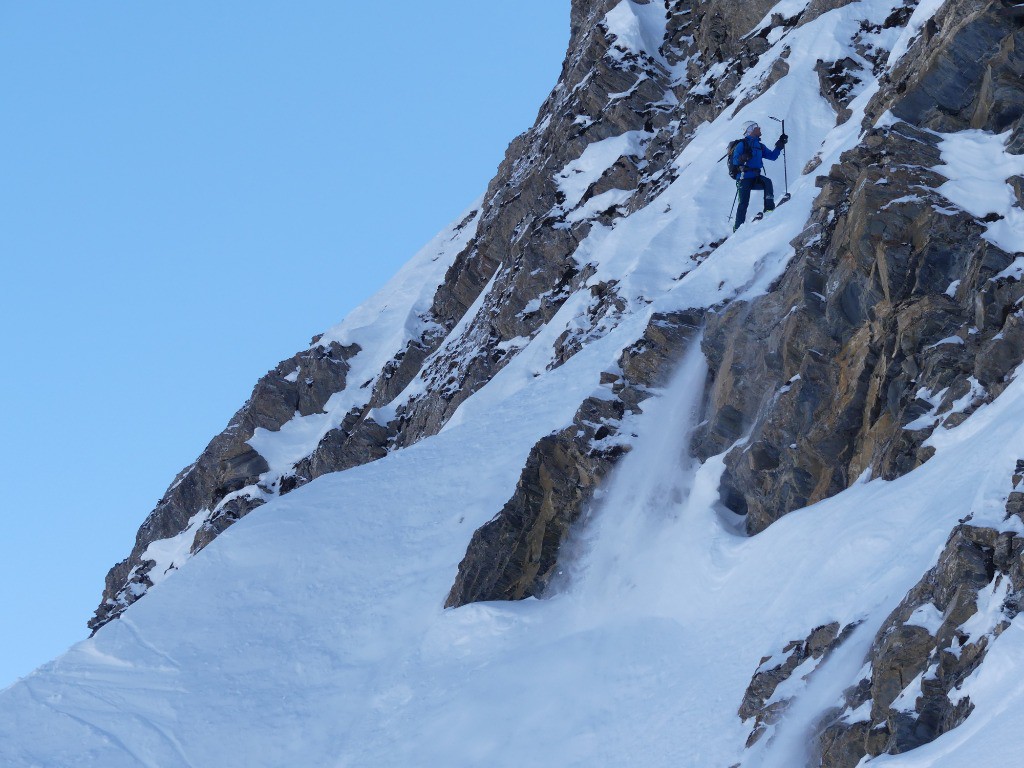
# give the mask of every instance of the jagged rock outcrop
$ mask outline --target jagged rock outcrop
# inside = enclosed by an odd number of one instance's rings
[[[826,657],[847,638],[857,625],[852,623],[841,629],[837,621],[813,629],[804,640],[791,641],[784,646],[779,653],[764,658],[756,670],[737,713],[744,722],[753,719],[753,726],[746,744],[748,748],[757,742],[777,724],[788,709],[803,683],[810,677]],[[782,685],[791,681],[787,692]]]
[[[755,36],[745,35],[773,4],[769,2],[743,3],[726,0],[712,3],[671,3],[666,15],[668,22],[660,53],[668,63],[686,63],[684,79],[668,82],[663,64],[649,57],[617,56],[614,40],[601,51],[587,50],[599,60],[598,77],[607,77],[607,84],[588,93],[630,93],[629,110],[609,112],[608,105],[589,110],[580,133],[595,131],[592,115],[613,116],[614,131],[640,130],[636,115],[643,117],[642,131],[651,134],[643,158],[623,157],[583,195],[583,202],[609,189],[636,189],[622,212],[636,211],[648,204],[674,177],[665,160],[687,144],[693,133],[688,127],[717,116],[733,102],[729,94],[745,72],[769,47],[767,35],[795,26],[843,3],[817,2],[807,13],[788,18],[778,15]],[[568,524],[577,518],[590,496],[589,488],[609,469],[608,460],[595,460],[587,443],[593,438],[584,429],[582,441],[568,447],[579,430],[574,426],[539,443],[529,461],[516,494],[505,509],[474,537],[447,603],[454,606],[475,600],[516,598],[539,594],[546,583],[523,582],[523,573],[529,573],[527,552],[537,559],[543,549],[544,573],[550,573]],[[623,310],[613,283],[596,292],[590,312],[590,328],[598,329],[607,317]],[[589,274],[571,265],[550,295],[564,300]],[[565,227],[565,212],[543,222],[582,240],[591,227],[591,222]],[[555,364],[562,362],[587,338],[586,330],[575,335],[563,334]],[[548,320],[560,304],[543,304],[537,319]],[[537,531],[555,520],[557,533],[539,538]],[[760,93],[785,72],[779,71],[760,84]],[[708,63],[724,64],[714,77],[708,77]],[[534,333],[536,328],[518,326],[505,333]],[[582,24],[586,15],[575,5],[574,24]],[[678,97],[674,105],[657,98],[666,92]],[[657,364],[670,367],[676,358],[662,355]],[[492,291],[491,295],[510,297],[515,291]],[[726,418],[731,406],[724,403],[721,418]],[[565,508],[560,514],[553,511],[557,501]],[[661,379],[667,375],[667,367],[656,372]],[[697,82],[703,85],[695,95],[691,89]],[[463,379],[461,392],[471,391]],[[496,306],[487,317],[501,314]],[[579,65],[571,57],[566,67]]]
[[[620,202],[586,217],[571,218],[572,213],[609,190],[638,191],[664,171],[672,156],[662,148],[672,140],[668,109],[660,104],[671,87],[669,73],[655,61],[613,55],[616,48],[598,22],[617,2],[573,2],[571,43],[559,83],[542,106],[536,126],[511,144],[494,180],[489,186],[478,238],[457,258],[435,298],[432,313],[449,332],[491,284],[474,316],[426,362],[420,375],[430,393],[400,406],[398,445],[406,445],[438,430],[458,407],[485,383],[558,312],[566,300],[583,286],[593,273],[572,256],[595,222],[607,223],[643,205],[643,201]],[[590,144],[632,131],[645,134],[642,149],[629,150],[572,202],[556,184],[557,175],[573,160],[579,158]],[[606,307],[614,305],[614,295],[594,298]],[[592,315],[596,323],[604,313],[595,310]]]
[[[153,585],[150,571],[157,562],[144,556],[151,542],[175,536],[188,529],[190,520],[204,509],[212,515],[197,532],[193,546],[197,551],[228,525],[264,502],[260,497],[240,497],[238,492],[257,483],[268,467],[266,461],[246,443],[258,428],[276,430],[298,413],[306,415],[320,411],[333,393],[345,387],[350,359],[359,352],[358,347],[343,347],[335,343],[322,347],[313,347],[281,363],[258,382],[246,404],[235,414],[225,431],[213,439],[196,462],[180,472],[138,532],[132,554],[108,572],[103,600],[89,624],[94,631],[116,616]]]
[[[638,413],[644,400],[658,387],[665,385],[665,377],[702,326],[701,312],[654,315],[641,339],[622,353],[618,373],[606,373],[601,383],[608,393],[586,399],[568,428],[543,438],[532,449],[514,494],[501,511],[474,534],[446,602],[446,608],[483,600],[515,600],[542,595],[555,574],[560,548],[574,523],[581,517],[603,479],[629,447],[621,432],[624,417]]]
[[[1014,533],[962,524],[953,532],[937,562],[882,625],[875,638],[863,676],[845,694],[844,706],[827,716],[817,741],[821,765],[827,768],[853,768],[866,756],[907,752],[959,726],[974,709],[969,696],[958,691],[963,684],[982,663],[990,645],[1020,611],[1024,594],[1024,541]]]
[[[837,493],[866,473],[892,479],[911,470],[930,455],[919,447],[938,423],[952,425],[1001,392],[1024,353],[1019,301],[1024,295],[1024,285],[1014,278],[993,279],[1016,258],[983,238],[986,223],[952,206],[935,190],[946,180],[934,168],[942,164],[938,133],[978,128],[994,132],[1012,131],[1008,147],[1024,148],[1024,90],[1020,85],[1022,30],[992,3],[947,3],[936,17],[934,32],[921,36],[868,108],[863,141],[828,172],[804,233],[794,243],[798,252],[782,280],[766,295],[747,304],[734,303],[710,318],[705,347],[714,376],[706,428],[694,443],[699,456],[708,457],[731,447],[722,493],[733,510],[746,514],[748,532],[757,533],[786,513]],[[871,122],[888,110],[897,118],[892,124],[872,129]]]

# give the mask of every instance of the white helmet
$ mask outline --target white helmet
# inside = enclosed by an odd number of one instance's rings
[[[759,126],[756,122],[752,121],[744,122],[743,129],[743,135],[746,136],[752,135],[753,131],[759,128]]]

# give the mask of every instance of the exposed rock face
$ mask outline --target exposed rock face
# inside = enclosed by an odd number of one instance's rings
[[[993,279],[1016,258],[983,239],[986,224],[951,206],[936,190],[945,179],[932,169],[942,164],[937,132],[981,128],[994,132],[1012,131],[1010,146],[1024,146],[1024,93],[1015,74],[1024,63],[1019,54],[1024,32],[990,3],[948,3],[936,18],[934,33],[920,38],[868,109],[869,119],[888,110],[899,119],[891,126],[873,130],[829,172],[789,269],[774,290],[749,304],[732,303],[710,320],[704,344],[714,376],[706,428],[695,443],[700,457],[717,454],[744,438],[729,454],[722,494],[734,510],[746,514],[748,532],[757,533],[788,512],[840,492],[867,471],[874,477],[895,478],[909,471],[930,456],[919,448],[937,423],[955,424],[1002,391],[1024,354],[1019,302],[1024,286],[1015,279]]]
[[[845,706],[828,717],[819,737],[820,765],[830,768],[854,768],[865,755],[907,752],[962,724],[973,708],[969,696],[957,693],[959,688],[984,659],[991,642],[1006,629],[1024,601],[1024,542],[1017,535],[963,524],[953,532],[935,567],[915,586],[880,629],[873,644],[864,677],[845,693]]]
[[[607,78],[592,94],[630,92],[630,113],[616,112],[615,133],[641,129],[652,134],[641,167],[634,158],[623,158],[584,195],[584,200],[610,187],[636,190],[625,211],[641,209],[671,181],[671,169],[663,164],[673,150],[677,151],[691,138],[684,126],[716,117],[730,102],[728,95],[744,72],[769,46],[765,38],[772,30],[798,24],[800,17],[776,19],[759,34],[747,39],[743,36],[774,4],[770,3],[723,2],[670,4],[669,25],[660,53],[670,62],[689,60],[689,82],[670,84],[658,62],[635,57],[620,60],[609,54],[599,57],[598,77]],[[590,401],[582,407],[575,426],[539,442],[532,453],[516,493],[499,515],[475,535],[446,604],[459,605],[476,600],[520,598],[542,593],[554,567],[558,546],[589,500],[593,490],[616,457],[593,453],[594,429],[585,427],[588,412],[599,406]],[[598,294],[591,315],[595,329],[617,309],[614,284]],[[703,78],[708,62],[730,62],[721,75],[708,81],[708,93],[694,98],[688,87]],[[677,357],[660,351],[653,360],[655,367],[643,377],[664,379]],[[575,280],[587,278],[573,269],[560,278],[554,296],[567,297]],[[681,101],[676,107],[649,105],[674,87]],[[563,229],[582,240],[591,225]],[[579,339],[564,338],[559,341],[569,356]],[[564,215],[542,222],[556,227],[565,221]],[[554,303],[537,319],[547,319],[559,305]],[[822,3],[817,14],[842,3]],[[516,333],[534,333],[536,328],[514,327]],[[643,111],[636,108],[636,96],[642,97]],[[582,20],[586,14],[576,12],[573,18]],[[585,121],[583,131],[594,131]],[[628,88],[635,79],[640,87]],[[762,89],[775,81],[769,77]]]
[[[249,400],[233,417],[226,430],[212,440],[195,464],[181,471],[138,532],[134,549],[129,557],[112,568],[107,577],[103,600],[89,626],[93,631],[114,618],[152,585],[150,570],[156,562],[143,556],[151,542],[177,535],[188,528],[190,519],[204,509],[215,513],[197,533],[193,547],[198,550],[232,522],[262,503],[263,499],[232,496],[244,488],[255,485],[268,466],[265,460],[247,444],[257,428],[277,430],[297,413],[308,414],[320,411],[332,393],[345,387],[349,360],[358,352],[359,348],[332,344],[325,347],[314,347],[281,363],[258,382]]]
[[[929,24],[868,107],[863,142],[828,173],[788,271],[766,296],[746,304],[734,302],[708,317],[704,345],[712,373],[705,422],[693,445],[702,459],[729,450],[722,498],[746,517],[749,533],[759,532],[786,513],[835,494],[865,474],[892,479],[911,471],[931,456],[923,442],[937,425],[954,426],[1002,391],[1024,356],[1020,306],[1024,288],[1016,278],[997,277],[1020,254],[1004,252],[984,238],[986,220],[953,208],[936,190],[946,179],[933,169],[943,164],[939,134],[974,128],[1010,135],[1008,147],[1023,149],[1020,24],[997,4],[951,3]],[[955,688],[978,666],[988,645],[1015,612],[1020,588],[1019,543],[1013,535],[965,526],[955,532],[942,558],[878,632],[867,676],[849,689],[846,709],[825,726],[820,741],[822,766],[855,766],[863,756],[909,750],[958,725],[970,712],[970,700],[957,698]],[[609,467],[587,450],[595,432],[579,428],[586,420],[582,409],[576,426],[537,444],[513,499],[493,521],[476,533],[447,605],[485,599],[512,599],[541,594],[558,560],[551,555]],[[778,721],[790,698],[772,696],[803,665],[815,666],[852,631],[837,624],[815,629],[806,640],[788,645],[782,661],[757,671],[740,708],[740,717],[754,721],[748,745],[757,741]],[[849,59],[819,64],[821,91],[844,120],[859,64]],[[981,637],[956,632],[975,612],[985,590],[1008,594],[1000,621]],[[730,36],[710,9],[695,39],[705,55],[717,40],[727,46]],[[936,634],[910,621],[928,603],[944,614]],[[885,21],[892,28],[906,23],[914,8],[910,3]],[[721,105],[686,105],[688,115],[709,114]],[[888,109],[896,119],[876,129],[870,126]],[[920,697],[905,692],[920,674]],[[802,19],[778,20],[779,25],[805,23],[821,8]],[[1009,511],[1020,509],[1022,494],[1013,492]],[[870,717],[858,718],[870,702]]]
[[[841,630],[838,621],[812,629],[804,641],[792,641],[784,646],[778,654],[764,658],[755,672],[744,696],[738,714],[743,721],[754,720],[753,728],[747,740],[748,748],[765,736],[779,721],[789,707],[801,683],[811,676],[823,659],[847,638],[856,625],[851,624]],[[792,679],[796,672],[798,677],[788,694],[778,694],[781,685]]]
[[[606,373],[603,383],[609,390],[606,397],[588,397],[568,428],[540,440],[532,449],[514,495],[494,518],[474,534],[445,606],[454,607],[482,600],[513,600],[542,595],[554,575],[559,550],[573,523],[581,516],[605,476],[628,448],[619,435],[624,416],[639,412],[641,403],[651,395],[652,389],[665,384],[664,377],[701,328],[701,313],[655,315],[642,338],[623,353],[619,367],[622,373]]]

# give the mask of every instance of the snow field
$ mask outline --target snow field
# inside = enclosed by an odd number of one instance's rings
[[[557,397],[598,360],[592,347],[497,410],[503,431],[477,419],[374,464],[325,477],[252,513],[128,613],[51,665],[4,693],[0,732],[10,765],[291,765],[299,755],[303,764],[361,766],[518,764],[585,765],[795,765],[811,723],[856,675],[874,630],[935,559],[957,518],[975,510],[977,524],[1000,524],[981,500],[1005,485],[1024,435],[1024,384],[1017,383],[959,427],[929,464],[896,482],[873,481],[786,517],[754,539],[737,535],[731,515],[716,506],[720,459],[679,469],[694,397],[704,374],[700,357],[692,354],[670,387],[635,423],[638,438],[580,542],[563,591],[549,600],[440,609],[469,535],[509,494],[540,425],[522,416],[567,417],[582,389]],[[864,620],[864,627],[814,673],[774,741],[745,756],[739,751],[747,732],[735,712],[759,660],[825,622]],[[1007,720],[997,698],[991,720],[982,709],[995,682],[978,676],[979,713],[993,728]],[[39,747],[42,757],[8,751],[11,745],[77,745],[75,755]],[[992,647],[1018,642],[1009,629]]]
[[[240,521],[123,617],[6,692],[0,704],[0,753],[10,765],[174,766],[179,765],[332,765],[343,756],[362,752],[363,725],[372,733],[389,713],[406,699],[402,675],[417,671],[418,655],[447,650],[442,605],[470,536],[511,494],[528,451],[553,423],[567,423],[598,382],[588,372],[613,365],[626,335],[596,343],[551,375],[532,379],[532,386],[499,404],[487,420],[477,420],[357,470],[326,477],[270,503]],[[411,700],[422,701],[430,692],[417,687]],[[55,750],[71,743],[78,746],[55,759]],[[370,743],[387,752],[391,738]]]

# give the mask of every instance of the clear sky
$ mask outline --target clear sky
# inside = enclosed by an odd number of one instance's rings
[[[0,688],[84,638],[108,568],[129,553],[138,527],[179,470],[191,462],[247,398],[256,380],[374,292],[401,264],[483,192],[513,137],[528,127],[557,78],[568,38],[569,0],[343,2],[339,0],[180,0],[173,2],[35,0],[0,2],[0,253],[3,265],[2,394],[0,578],[4,616],[0,638]]]

